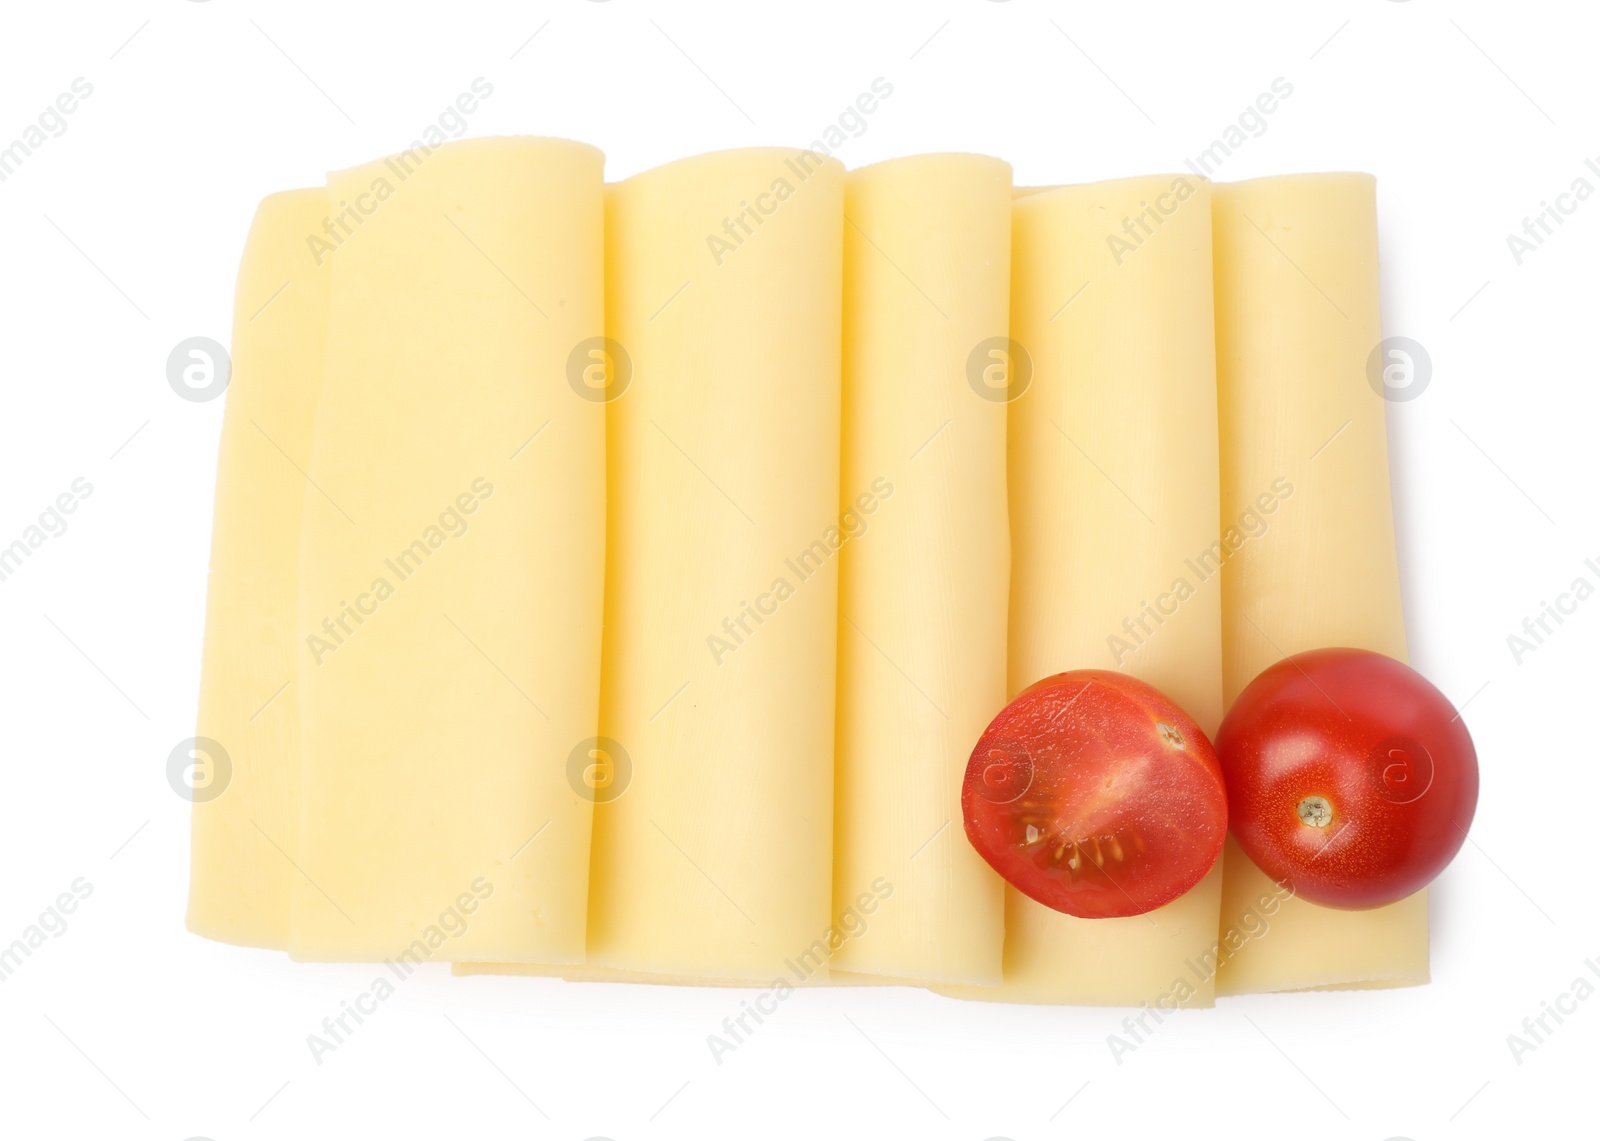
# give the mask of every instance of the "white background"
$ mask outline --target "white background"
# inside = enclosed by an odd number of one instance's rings
[[[1596,330],[1600,201],[1588,201],[1518,267],[1505,238],[1600,159],[1594,51],[1600,20],[1588,5],[1402,2],[1186,3],[698,4],[258,4],[135,0],[123,4],[8,5],[0,24],[0,147],[81,76],[94,93],[0,188],[0,326],[5,343],[0,432],[0,546],[11,541],[80,476],[94,493],[0,590],[5,752],[0,814],[0,944],[15,938],[78,876],[94,888],[69,925],[0,986],[0,1134],[158,1138],[819,1136],[831,1132],[970,1138],[1283,1135],[1355,1139],[1537,1136],[1563,1117],[1592,1122],[1600,995],[1518,1065],[1505,1038],[1600,958],[1594,872],[1600,600],[1589,601],[1519,666],[1506,637],[1600,558],[1595,494]],[[806,145],[880,75],[895,91],[839,154],[848,166],[928,150],[976,150],[1011,160],[1018,184],[1081,181],[1171,169],[1203,148],[1280,75],[1295,92],[1216,177],[1331,168],[1378,174],[1386,330],[1426,345],[1435,374],[1422,398],[1389,409],[1401,555],[1414,662],[1461,706],[1481,750],[1482,800],[1470,842],[1434,891],[1432,985],[1412,990],[1248,997],[1175,1018],[1118,1066],[1105,1045],[1124,1012],[961,1003],[906,989],[801,991],[719,1067],[705,1045],[741,992],[451,977],[429,966],[318,1067],[305,1038],[371,980],[369,967],[290,965],[280,955],[211,944],[183,931],[189,812],[163,776],[168,752],[194,729],[215,456],[223,402],[185,403],[168,387],[164,362],[178,340],[202,334],[227,343],[236,259],[258,199],[408,144],[478,75],[494,84],[470,132],[568,135],[602,147],[612,179],[701,151],[756,143]]]

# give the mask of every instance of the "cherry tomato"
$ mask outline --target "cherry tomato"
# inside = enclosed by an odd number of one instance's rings
[[[969,841],[991,866],[1024,894],[1058,911],[1085,918],[1123,917],[1145,913],[1182,895],[1207,874],[1221,852],[1227,832],[1227,804],[1221,768],[1210,742],[1187,714],[1159,691],[1132,677],[1101,669],[1056,674],[1022,691],[988,726],[970,757],[962,789],[963,816]]]
[[[1263,671],[1241,694],[1223,721],[1216,743],[1226,777],[1232,830],[1243,849],[1265,873],[1311,902],[1348,909],[1374,908],[1405,898],[1427,885],[1452,860],[1464,841],[1476,807],[1479,781],[1476,753],[1467,730],[1450,702],[1420,674],[1394,659],[1366,650],[1331,648],[1296,654]]]

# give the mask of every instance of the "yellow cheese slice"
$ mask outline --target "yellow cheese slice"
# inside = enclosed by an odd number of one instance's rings
[[[630,388],[609,405],[609,498],[602,732],[628,756],[632,774],[621,794],[596,804],[587,964],[616,970],[771,982],[788,959],[839,941],[830,916],[834,707],[838,550],[844,541],[839,510],[840,322],[843,168],[834,160],[781,148],[711,154],[674,163],[612,186],[607,195],[607,331],[633,362]]]
[[[960,804],[961,781],[972,746],[1006,698],[1006,609],[1009,556],[1006,505],[1005,396],[1010,254],[1010,167],[1000,160],[971,155],[934,155],[888,161],[849,173],[845,190],[842,505],[856,535],[841,552],[834,868],[834,910],[846,914],[877,877],[893,883],[894,893],[831,962],[842,971],[948,983],[995,984],[1001,979],[1003,882],[965,840]]]
[[[326,192],[320,188],[275,194],[260,204],[243,254],[236,288],[232,359],[219,454],[200,698],[195,759],[201,762],[192,817],[191,876],[187,926],[198,934],[228,942],[281,949],[286,946],[290,894],[296,873],[291,858],[298,831],[299,731],[295,624],[298,551],[307,464],[325,340],[328,274],[306,255],[305,236],[318,231],[329,210]]]
[[[1368,381],[1367,362],[1380,340],[1375,183],[1367,174],[1320,174],[1268,178],[1219,187],[1214,200],[1218,372],[1224,525],[1234,529],[1223,575],[1225,689],[1229,702],[1261,671],[1288,654],[1325,646],[1358,646],[1404,660],[1406,651],[1389,488],[1383,401]],[[1268,915],[1261,901],[1284,894],[1230,842],[1225,877],[1218,993],[1229,994],[1347,984],[1415,984],[1429,978],[1426,892],[1385,908],[1349,913],[1287,897]]]
[[[1008,685],[1013,694],[1043,677],[1069,669],[1104,668],[1135,675],[1167,693],[1211,734],[1221,714],[1220,582],[1190,564],[1217,539],[1218,481],[1209,183],[1187,176],[1164,175],[1041,191],[1013,203],[1012,335],[1033,359],[1033,383],[1010,407],[1010,514],[1013,542]],[[1004,984],[997,988],[939,988],[960,997],[1019,1002],[1171,1006],[1211,1004],[1215,976],[1207,961],[1217,937],[1221,874],[1217,868],[1182,898],[1144,916],[1086,921],[1051,910],[1007,888]]]
[[[325,371],[308,473],[299,601],[302,720],[302,816],[289,951],[307,960],[387,958],[580,961],[584,944],[591,803],[568,778],[569,758],[597,735],[604,557],[604,408],[569,366],[603,330],[603,160],[598,150],[561,140],[487,138],[411,152],[330,176],[331,234],[317,252],[333,265]]]

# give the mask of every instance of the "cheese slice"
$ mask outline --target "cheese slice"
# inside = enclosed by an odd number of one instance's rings
[[[584,346],[603,333],[603,156],[586,145],[551,139],[485,139],[414,151],[330,176],[331,217],[315,253],[333,266],[325,371],[308,470],[298,611],[302,742],[302,808],[289,951],[302,959],[453,959],[579,961],[584,949],[591,803],[569,774],[569,759],[597,736],[604,559],[604,409],[581,384]]]
[[[1233,530],[1223,574],[1225,689],[1229,702],[1261,671],[1288,654],[1325,646],[1356,646],[1405,660],[1406,648],[1388,478],[1384,402],[1368,382],[1367,362],[1380,340],[1375,180],[1359,173],[1272,177],[1219,187],[1214,198],[1218,372],[1224,524]],[[1426,892],[1382,909],[1350,913],[1287,897],[1230,842],[1225,877],[1219,993],[1230,994],[1348,984],[1394,985],[1423,983],[1429,978]]]
[[[219,453],[197,736],[205,740],[194,754],[203,764],[192,815],[191,874],[187,926],[196,933],[226,942],[281,949],[286,946],[290,894],[296,874],[291,855],[298,833],[298,711],[295,622],[298,553],[305,479],[325,341],[328,274],[307,256],[305,236],[318,230],[328,212],[327,194],[321,188],[273,194],[259,206],[241,260],[235,296],[232,362]]]
[[[607,332],[632,359],[632,385],[609,406],[609,501],[602,732],[627,752],[632,777],[618,796],[596,805],[587,963],[615,970],[771,982],[787,960],[806,958],[808,975],[822,975],[841,934],[830,917],[834,708],[838,550],[845,540],[839,510],[840,318],[843,168],[813,153],[769,148],[718,153],[676,162],[612,186],[607,195]]]
[[[1217,539],[1218,482],[1209,183],[1187,176],[1164,175],[1041,191],[1013,203],[1012,335],[1033,359],[1033,383],[1010,407],[1010,516],[1013,543],[1008,681],[1011,694],[1057,671],[1091,667],[1122,671],[1151,683],[1187,710],[1211,734],[1221,715],[1220,582],[1190,564]],[[1215,867],[1199,885],[1171,904],[1139,917],[1087,920],[1059,913],[1007,888],[1004,982],[999,988],[939,988],[960,997],[1020,1002],[1170,1006],[1210,1005],[1222,873]]]
[[[1003,882],[965,840],[959,793],[971,747],[1006,699],[1006,609],[1009,569],[1005,435],[1011,207],[1010,167],[1000,160],[972,155],[930,155],[884,162],[848,174],[845,191],[842,509],[856,534],[840,553],[840,611],[834,862],[834,910],[858,915],[857,899],[879,876],[894,884],[894,893],[835,954],[831,965],[845,971],[945,983],[998,984],[1003,940]]]

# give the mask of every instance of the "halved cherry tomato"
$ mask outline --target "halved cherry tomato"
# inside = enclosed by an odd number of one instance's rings
[[[1227,804],[1221,769],[1210,742],[1187,714],[1156,689],[1129,676],[1101,669],[1056,674],[1024,690],[990,723],[970,757],[961,793],[967,838],[990,865],[1024,894],[1058,911],[1085,918],[1125,917],[1150,911],[1182,895],[1206,875],[1220,854],[1227,831]]]
[[[1459,851],[1473,817],[1478,795],[1478,766],[1471,738],[1452,704],[1420,674],[1394,659],[1366,650],[1331,648],[1296,654],[1263,671],[1241,694],[1223,721],[1216,743],[1226,776],[1232,829],[1242,848],[1265,873],[1312,902],[1348,909],[1374,908],[1405,898],[1431,882]]]

